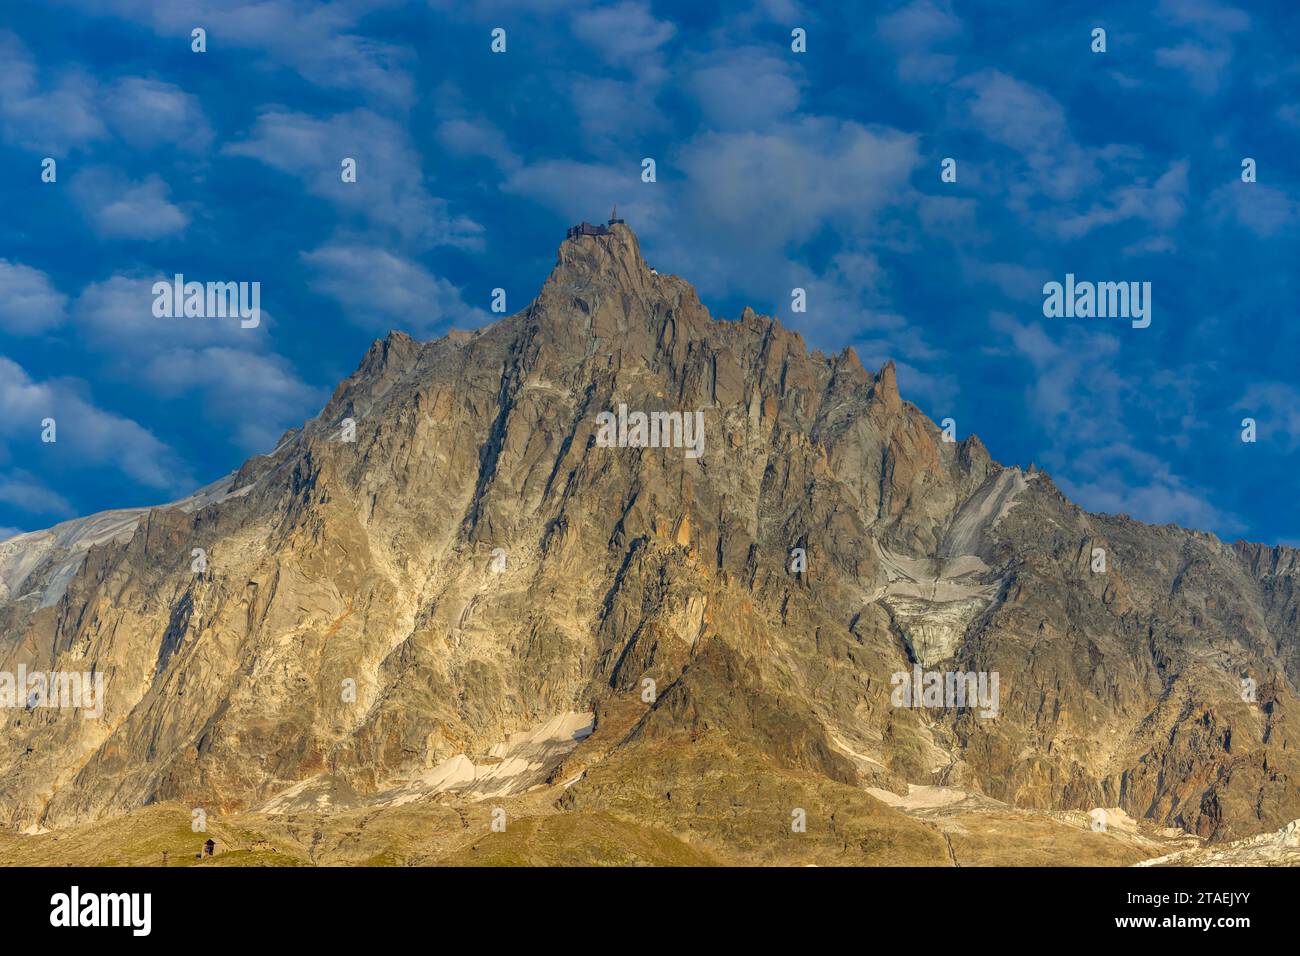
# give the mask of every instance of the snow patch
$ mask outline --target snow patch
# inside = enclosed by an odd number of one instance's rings
[[[980,553],[992,530],[1010,510],[1019,494],[1029,485],[1020,468],[1007,468],[986,482],[959,508],[948,529],[940,550],[943,555],[971,555]]]
[[[370,795],[360,795],[337,776],[320,774],[293,785],[253,810],[268,814],[335,810],[357,807],[395,807],[421,800],[442,792],[453,792],[459,796],[474,799],[505,796],[522,792],[542,782],[577,745],[591,734],[594,728],[594,715],[568,711],[528,730],[512,734],[494,746],[476,763],[462,752],[410,779]],[[570,786],[580,778],[580,774],[564,784]]]
[[[880,601],[886,605],[918,660],[926,667],[953,656],[972,621],[997,597],[1001,581],[981,556],[989,544],[992,529],[1006,515],[1028,483],[1018,468],[1004,470],[988,480],[957,509],[935,558],[916,558],[898,554],[874,541],[876,557],[886,579],[866,600],[866,604]]]
[[[1168,865],[1185,866],[1300,866],[1300,819],[1292,821],[1276,831],[1222,844],[1185,849],[1163,856],[1138,862],[1134,866],[1145,867]]]
[[[959,788],[929,785],[918,785],[908,783],[908,795],[904,796],[888,790],[872,787],[865,791],[877,799],[896,809],[907,811],[934,809],[950,806],[974,799],[988,799]]]

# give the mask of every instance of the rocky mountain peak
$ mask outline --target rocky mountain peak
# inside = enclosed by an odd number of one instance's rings
[[[427,795],[481,766],[502,740],[568,715],[596,715],[595,741],[563,796],[563,807],[630,814],[649,825],[707,833],[716,824],[655,795],[699,785],[731,802],[741,790],[781,785],[796,807],[828,788],[864,801],[867,786],[905,794],[910,786],[957,786],[1018,807],[1054,810],[1120,806],[1130,816],[1225,840],[1277,827],[1300,816],[1299,573],[1295,551],[1221,547],[1202,535],[1082,512],[1044,477],[998,466],[973,436],[954,443],[900,394],[893,362],[871,375],[853,351],[810,353],[797,333],[747,308],[736,322],[713,319],[687,281],[650,269],[630,228],[619,222],[571,230],[536,301],[478,333],[419,344],[400,332],[375,343],[319,416],[224,482],[174,505],[82,520],[0,546],[0,668],[104,674],[104,714],[0,710],[0,819],[16,828],[68,825],[172,799],[230,810],[272,805],[285,792]],[[998,675],[1001,699],[985,708],[896,704],[890,682],[913,671]]]
[[[569,234],[559,247],[556,264],[546,284],[577,286],[593,284],[624,288],[630,291],[645,292],[650,288],[651,270],[642,257],[638,239],[630,227],[620,222],[595,227],[584,222],[570,229]]]

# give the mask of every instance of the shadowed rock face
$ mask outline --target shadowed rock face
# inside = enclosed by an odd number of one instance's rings
[[[93,517],[0,544],[0,670],[95,671],[106,676],[103,718],[44,708],[0,710],[0,819],[13,828],[67,826],[172,798],[225,811],[252,808],[316,776],[357,795],[384,791],[561,715],[640,707],[615,746],[566,791],[569,806],[636,815],[634,795],[689,778],[695,746],[738,755],[736,765],[903,793],[906,783],[961,786],[1021,808],[1107,808],[1223,841],[1275,829],[1300,816],[1300,606],[1296,550],[1220,542],[1213,535],[1081,512],[1043,474],[999,467],[975,437],[954,444],[899,394],[892,364],[871,375],[852,352],[810,355],[799,335],[747,309],[737,321],[714,321],[685,280],[650,272],[626,226],[564,241],[553,273],[528,309],[482,330],[420,344],[397,332],[374,344],[318,417],[195,498],[162,507]],[[891,674],[924,669],[999,673],[999,714],[893,706]],[[704,452],[598,445],[597,416],[622,404],[634,412],[703,412]],[[1092,571],[1093,549],[1106,551],[1106,572]],[[794,548],[806,552],[806,571],[791,571]],[[355,420],[355,442],[341,441],[343,420]],[[194,548],[204,549],[207,570],[193,571]],[[1243,700],[1243,677],[1254,681],[1255,701]]]

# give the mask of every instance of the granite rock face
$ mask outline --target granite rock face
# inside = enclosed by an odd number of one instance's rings
[[[0,669],[103,674],[103,714],[22,705],[0,711],[0,821],[12,829],[70,826],[171,799],[228,813],[255,807],[316,777],[354,794],[385,792],[465,754],[477,761],[509,736],[570,713],[630,714],[605,752],[577,770],[563,805],[633,819],[654,793],[694,793],[701,754],[734,787],[746,773],[906,792],[906,784],[960,786],[1021,808],[1120,807],[1133,818],[1223,841],[1275,830],[1300,816],[1300,553],[1080,511],[1043,472],[1000,467],[975,436],[954,443],[899,393],[892,364],[871,374],[850,349],[832,357],[809,352],[799,335],[747,309],[737,321],[713,320],[687,281],[648,269],[631,230],[616,224],[610,234],[566,239],[553,272],[529,308],[483,329],[421,344],[398,332],[375,344],[317,417],[219,483],[173,505],[99,515],[0,543]],[[997,673],[996,717],[969,706],[899,707],[895,674]],[[600,415],[657,415],[660,447],[606,447]],[[702,412],[703,453],[692,456],[678,423]],[[646,822],[677,820],[667,796]]]

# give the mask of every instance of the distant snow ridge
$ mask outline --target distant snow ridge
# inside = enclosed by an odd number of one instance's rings
[[[37,600],[39,607],[51,606],[60,600],[91,548],[98,545],[129,540],[151,507],[107,511],[67,521],[47,529],[18,535],[0,543],[0,604],[26,598]],[[249,487],[231,491],[234,472],[184,498],[158,507],[192,512],[208,505],[247,493]]]

